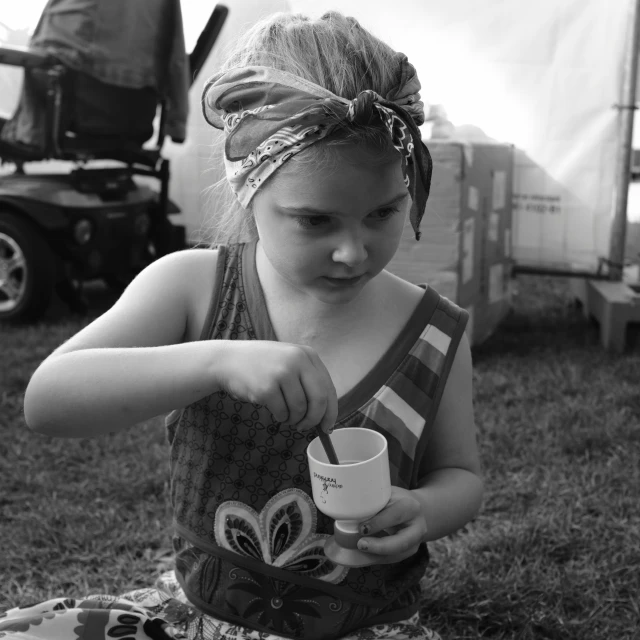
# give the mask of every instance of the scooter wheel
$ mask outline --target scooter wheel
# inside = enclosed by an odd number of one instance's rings
[[[10,320],[20,322],[36,321],[46,312],[53,294],[55,275],[55,258],[52,250],[40,231],[31,221],[23,218],[19,214],[0,210],[0,320]]]

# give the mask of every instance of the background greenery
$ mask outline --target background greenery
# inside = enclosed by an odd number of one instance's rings
[[[488,342],[474,349],[475,408],[486,481],[486,499],[480,516],[464,530],[432,545],[433,560],[425,579],[424,617],[446,638],[637,640],[640,626],[640,332],[633,327],[625,355],[607,354],[599,345],[597,328],[570,302],[566,280],[519,275],[513,313]],[[167,443],[160,418],[126,431],[90,440],[57,440],[30,432],[22,418],[22,395],[32,372],[46,355],[114,301],[104,290],[92,292],[92,316],[78,320],[55,308],[45,321],[33,327],[0,326],[0,610],[61,595],[80,596],[91,593],[115,593],[152,584],[154,574],[171,566],[167,471]]]

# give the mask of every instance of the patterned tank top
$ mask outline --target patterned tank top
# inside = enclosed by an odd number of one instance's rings
[[[169,415],[166,420],[170,452],[171,499],[174,515],[174,544],[177,577],[191,603],[205,613],[230,622],[280,636],[309,640],[339,638],[358,628],[410,618],[420,607],[420,582],[428,561],[427,545],[421,545],[415,555],[397,563],[354,568],[337,565],[324,555],[323,546],[333,531],[333,521],[318,510],[313,502],[306,450],[315,432],[302,433],[275,422],[265,407],[237,400],[221,390]],[[336,427],[365,427],[382,433],[387,438],[392,485],[410,489],[417,487],[429,434],[453,359],[467,320],[467,313],[428,288],[405,327],[383,357],[355,387],[339,399]],[[255,242],[219,248],[216,287],[200,339],[276,340],[255,266]]]

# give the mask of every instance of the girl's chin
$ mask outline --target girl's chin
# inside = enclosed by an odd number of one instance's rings
[[[322,302],[329,304],[343,304],[348,303],[357,298],[361,293],[368,280],[364,277],[355,282],[348,283],[336,282],[322,278],[314,287],[308,290],[310,295]]]
[[[292,289],[304,297],[314,299],[326,304],[343,304],[348,303],[357,298],[363,290],[372,279],[368,273],[358,278],[347,280],[340,280],[321,276],[317,277],[312,280],[296,280],[285,277],[284,279]]]

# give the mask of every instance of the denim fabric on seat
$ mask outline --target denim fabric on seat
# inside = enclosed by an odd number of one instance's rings
[[[0,130],[0,155],[5,158],[38,159],[61,156],[51,153],[49,141],[52,125],[47,113],[47,92],[51,85],[51,61],[57,63],[64,72],[60,76],[62,102],[56,142],[63,151],[75,152],[139,147],[153,135],[153,124],[158,105],[163,102],[166,133],[177,143],[185,139],[188,105],[189,63],[185,49],[179,0],[160,0],[151,3],[122,0],[49,0],[29,44],[30,50],[47,56],[49,65],[26,67],[20,100],[16,111]]]

